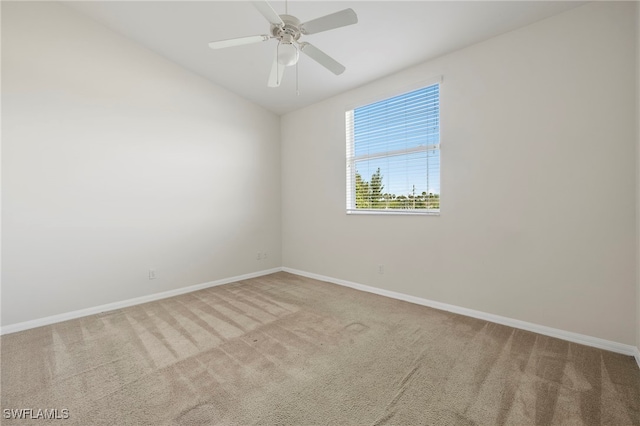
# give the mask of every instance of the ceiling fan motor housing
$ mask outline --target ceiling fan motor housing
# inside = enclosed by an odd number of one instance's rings
[[[284,23],[284,26],[271,24],[271,32],[274,37],[278,39],[282,42],[288,42],[283,39],[286,35],[289,43],[291,43],[299,39],[301,35],[301,31],[300,29],[301,23],[299,19],[291,15],[282,14],[280,17]]]
[[[297,64],[299,57],[299,53],[298,49],[294,43],[301,37],[300,22],[296,17],[284,14],[286,15],[279,15],[285,25],[271,25],[271,34],[280,41],[277,50],[277,59],[278,63],[284,66],[291,66]]]

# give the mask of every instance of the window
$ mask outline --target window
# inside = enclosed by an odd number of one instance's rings
[[[439,120],[439,83],[346,111],[347,155],[347,213],[377,213],[438,214],[440,209],[440,143]]]

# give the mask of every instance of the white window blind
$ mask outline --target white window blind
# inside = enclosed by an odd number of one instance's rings
[[[433,214],[440,212],[440,167],[439,84],[435,84],[354,109],[346,112],[347,164],[347,213],[386,213]]]

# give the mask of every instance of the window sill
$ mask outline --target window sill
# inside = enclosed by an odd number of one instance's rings
[[[408,216],[440,216],[440,210],[428,210],[424,211],[412,210],[395,210],[373,209],[371,210],[360,209],[356,210],[346,210],[347,215],[385,215]]]

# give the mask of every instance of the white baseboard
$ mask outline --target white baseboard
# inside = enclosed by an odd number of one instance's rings
[[[640,367],[640,354],[637,348],[633,346],[585,335],[553,328],[528,322],[443,303],[365,285],[290,268],[283,266],[282,271],[318,280],[324,281],[384,296],[459,314],[521,329],[564,340],[635,357]]]
[[[635,357],[640,369],[640,349],[633,346],[567,331],[461,307],[357,283],[285,267],[278,267],[270,269],[176,289],[98,306],[0,327],[0,335],[8,334],[60,322],[149,302],[183,294],[203,289],[266,275],[282,271],[318,280],[332,283],[388,297],[492,322],[598,348]]]
[[[18,323],[0,327],[0,335],[8,334],[60,322],[104,312],[158,300],[203,289],[257,277],[270,274],[281,271],[281,267],[270,269],[213,281],[181,288],[139,297],[89,308]]]

